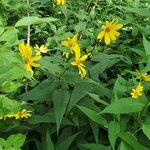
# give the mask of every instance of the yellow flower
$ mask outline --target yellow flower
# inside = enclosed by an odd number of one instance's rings
[[[146,81],[150,81],[150,75],[147,74],[149,73],[143,73],[142,76],[145,82]]]
[[[57,5],[64,5],[66,2],[66,0],[55,0],[57,1]]]
[[[132,98],[136,99],[141,96],[142,96],[143,88],[143,87],[140,82],[139,83],[135,89],[132,89],[132,92],[130,93],[132,96]]]
[[[70,48],[70,52],[64,52],[63,55],[64,56],[68,59],[70,53],[73,53],[73,51],[77,50],[75,51],[80,51],[80,47],[78,43],[77,44],[77,40],[78,34],[77,34],[71,38],[68,38],[60,43],[62,44],[60,45]]]
[[[7,115],[1,116],[0,119],[1,120],[11,119],[15,116],[13,114],[9,114]]]
[[[75,51],[75,60],[70,63],[74,66],[77,66],[79,70],[79,75],[81,75],[81,80],[86,74],[86,67],[83,63],[91,54],[91,53],[84,55],[81,57],[80,55],[80,51],[76,50],[78,51]]]
[[[14,115],[15,117],[15,119],[26,119],[30,117],[31,117],[31,113],[32,111],[24,109],[18,112]]]
[[[32,56],[32,50],[29,44],[20,43],[19,46],[19,50],[24,60],[24,66],[26,70],[32,73],[33,73],[32,67],[38,67],[41,66],[33,61],[36,61],[38,60],[41,59],[41,56]]]
[[[38,55],[38,56],[42,54],[40,53],[47,53],[48,50],[46,46],[42,45],[40,47],[36,44],[34,48],[35,48],[36,55]]]
[[[110,45],[111,41],[114,42],[116,41],[116,39],[120,34],[120,33],[116,31],[119,30],[123,27],[123,24],[118,24],[116,20],[114,18],[111,22],[107,21],[106,21],[105,25],[102,25],[102,29],[104,30],[99,33],[97,38],[101,41],[103,40],[103,37],[106,45]]]

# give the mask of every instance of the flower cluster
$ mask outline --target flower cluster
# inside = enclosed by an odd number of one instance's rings
[[[136,99],[140,97],[141,96],[142,96],[143,91],[144,87],[140,84],[142,83],[140,81],[137,86],[133,89],[132,90],[130,94],[131,94],[132,98]],[[137,74],[137,79],[141,79],[139,80],[142,81],[150,82],[150,75],[147,73],[140,73],[139,71],[135,74]]]
[[[39,67],[40,65],[34,62],[37,61],[42,58],[40,57],[42,56],[32,56],[32,49],[29,44],[26,44],[22,43],[20,44],[19,45],[19,50],[24,60],[24,65],[25,69],[33,74],[32,66],[33,67]]]
[[[29,119],[27,118],[31,117],[31,115],[32,111],[30,110],[23,109],[23,110],[16,112],[18,113],[5,115],[1,117],[0,116],[0,120],[13,119],[17,119],[15,120],[20,119]]]
[[[41,56],[43,52],[44,53],[47,53],[48,51],[47,47],[43,45],[40,46],[40,47],[36,44],[34,48],[37,56]]]
[[[85,61],[90,55],[91,54],[86,54],[82,56],[81,55],[81,49],[77,41],[78,35],[77,33],[76,35],[71,38],[67,38],[67,39],[61,42],[61,45],[66,47],[69,48],[70,51],[68,52],[64,52],[63,55],[67,59],[68,59],[70,54],[73,54],[75,57],[73,61],[72,60],[71,65],[76,66],[79,70],[79,76],[80,74],[82,79],[86,74],[86,66],[83,64]],[[43,53],[47,53],[48,50],[46,46],[42,45],[40,47],[36,44],[34,48],[36,53],[36,56],[32,56],[32,49],[29,44],[26,44],[23,43],[19,44],[19,50],[24,60],[24,66],[27,71],[33,73],[32,67],[39,67],[40,65],[36,63],[35,62],[41,59],[42,52]],[[110,45],[112,41],[114,43],[119,35],[120,33],[116,31],[119,30],[124,26],[122,24],[118,24],[118,23],[114,18],[111,22],[107,21],[106,21],[105,25],[102,25],[102,29],[104,30],[99,33],[97,38],[98,38],[101,42],[103,38],[106,44],[106,45]],[[60,5],[64,5],[66,1],[64,0],[57,0],[57,4]],[[146,75],[143,75],[144,79]]]
[[[70,52],[64,52],[63,54],[67,59],[69,56],[71,52],[72,55],[73,53],[75,57],[74,59],[71,63],[71,65],[76,66],[79,70],[79,74],[81,77],[82,78],[86,75],[87,71],[86,73],[86,66],[83,64],[85,61],[90,55],[90,53],[88,54],[84,54],[86,55],[81,56],[81,49],[78,43],[77,42],[77,36],[79,35],[75,35],[75,36],[71,38],[67,38],[67,39],[61,42],[62,46],[65,46],[69,48],[70,50]]]
[[[120,34],[120,33],[116,31],[119,30],[123,27],[123,24],[118,24],[118,23],[114,18],[111,22],[107,21],[106,21],[105,25],[102,25],[102,31],[99,33],[97,39],[98,37],[99,41],[102,41],[104,39],[106,45],[110,45],[112,41],[113,43],[115,42],[117,38]]]
[[[132,94],[132,98],[136,99],[140,97],[141,95],[142,97],[143,87],[141,84],[141,82],[139,82],[135,89],[132,89],[131,96]]]
[[[56,0],[57,5],[64,5],[66,2],[66,0]]]
[[[68,59],[70,54],[73,54],[73,51],[75,53],[76,52],[80,52],[80,47],[77,41],[78,35],[77,33],[76,35],[71,38],[67,38],[67,39],[61,42],[61,45],[66,47],[70,49],[70,52],[64,52],[63,55],[64,56]]]

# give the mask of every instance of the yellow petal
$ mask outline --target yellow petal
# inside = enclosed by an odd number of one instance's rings
[[[39,47],[36,43],[34,48],[36,49],[39,49]]]
[[[107,32],[105,35],[105,41],[106,45],[110,45],[110,41],[111,43],[109,35]]]
[[[80,59],[80,46],[79,48],[78,43],[74,48],[73,50],[75,54],[75,57],[76,61]]]
[[[42,56],[34,56],[30,58],[31,61],[34,62],[32,61],[36,61],[40,59],[41,59]]]
[[[34,67],[39,67],[41,65],[33,62],[29,64]]]
[[[66,40],[65,40],[61,42],[61,45],[64,46],[69,47],[68,41]]]
[[[19,46],[19,51],[23,57],[26,57],[25,51],[25,47],[24,43],[20,43]]]
[[[33,71],[30,64],[26,64],[24,65],[26,70],[32,73],[33,73]]]
[[[86,74],[86,69],[84,67],[78,66],[79,70],[79,73],[81,76],[82,79]]]
[[[105,32],[103,31],[99,33],[97,37],[98,39],[102,40],[105,34]]]
[[[118,37],[120,34],[120,33],[114,30],[112,30],[113,34]]]
[[[104,25],[102,25],[102,29],[105,30],[106,26]]]
[[[40,56],[41,54],[40,50],[39,52],[38,50],[36,53],[37,56]]]
[[[88,57],[90,55],[87,54],[85,55],[83,55],[80,59],[81,62],[85,61]]]
[[[113,26],[113,29],[116,30],[120,30],[123,26],[123,24],[115,24],[117,25]]]
[[[76,61],[73,61],[72,60],[71,65],[77,66],[77,65]]]
[[[26,57],[30,58],[32,55],[32,50],[29,44],[26,44],[25,47],[25,51]]]
[[[76,34],[72,39],[75,44],[77,42],[78,34]]]
[[[116,19],[113,19],[111,22],[112,25],[117,23]]]
[[[110,32],[109,35],[111,39],[111,40],[115,41],[116,39],[116,38],[113,32]]]
[[[63,52],[63,57],[64,55],[67,60],[69,57],[69,53],[67,52]]]

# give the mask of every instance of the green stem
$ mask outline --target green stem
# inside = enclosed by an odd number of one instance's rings
[[[143,115],[147,109],[150,103],[150,101],[148,100],[145,106],[140,113],[138,117],[138,122],[140,122],[142,118]]]
[[[60,79],[70,67],[69,65],[58,77]]]
[[[31,28],[30,30],[30,25],[28,25],[27,40],[27,44],[30,44],[30,32]],[[29,7],[27,11],[27,16],[29,17],[30,16],[29,11]],[[28,0],[26,2],[28,6],[30,3],[30,1]]]
[[[148,107],[150,103],[149,99],[142,110],[141,110],[140,114],[139,114],[137,119],[134,125],[135,132],[133,133],[137,133],[137,132],[139,129],[138,128],[141,122],[141,120],[144,114]]]

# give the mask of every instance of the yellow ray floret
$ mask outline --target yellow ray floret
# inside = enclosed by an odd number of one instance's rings
[[[114,18],[111,22],[107,21],[106,22],[103,26],[102,24],[102,31],[99,33],[97,38],[101,41],[104,39],[104,41],[106,45],[110,45],[112,43],[110,42],[115,42],[117,38],[120,34],[120,33],[116,31],[120,30],[123,26],[123,24],[118,24],[116,20]]]
[[[147,74],[149,73],[143,73],[142,76],[143,80],[146,81],[150,81],[150,75]]]
[[[141,95],[142,97],[143,87],[140,82],[139,83],[135,89],[132,89],[132,92],[130,93],[132,96],[132,98],[136,99],[140,97]]]
[[[34,62],[37,61],[42,58],[40,57],[42,56],[32,56],[32,50],[29,44],[26,44],[22,43],[20,44],[19,45],[19,50],[24,60],[24,66],[26,70],[32,73],[33,73],[32,67],[39,67],[40,65]]]
[[[75,60],[70,63],[74,66],[78,66],[77,67],[79,70],[79,74],[81,77],[81,79],[85,76],[87,72],[86,71],[86,66],[83,64],[86,59],[91,55],[91,53],[84,55],[81,57],[80,55],[80,51],[76,50],[78,51],[75,51]]]
[[[75,51],[80,51],[80,47],[78,43],[77,42],[78,34],[77,34],[71,38],[67,38],[67,39],[61,42],[61,45],[69,48],[70,50],[70,52],[64,52],[63,54],[67,59],[69,56],[69,54],[74,52]]]
[[[12,114],[8,114],[1,117],[0,116],[0,120],[13,119],[29,119],[27,118],[31,117],[31,115],[32,111],[30,110],[23,109],[23,110],[16,112],[18,113]]]
[[[15,119],[26,119],[30,117],[31,117],[31,113],[32,111],[24,109],[18,112],[14,115],[15,117]]]
[[[66,2],[66,0],[56,0],[58,6],[59,5],[64,5]]]
[[[39,56],[43,53],[47,53],[48,50],[46,46],[42,45],[40,47],[36,44],[34,48],[35,48],[36,55]]]

